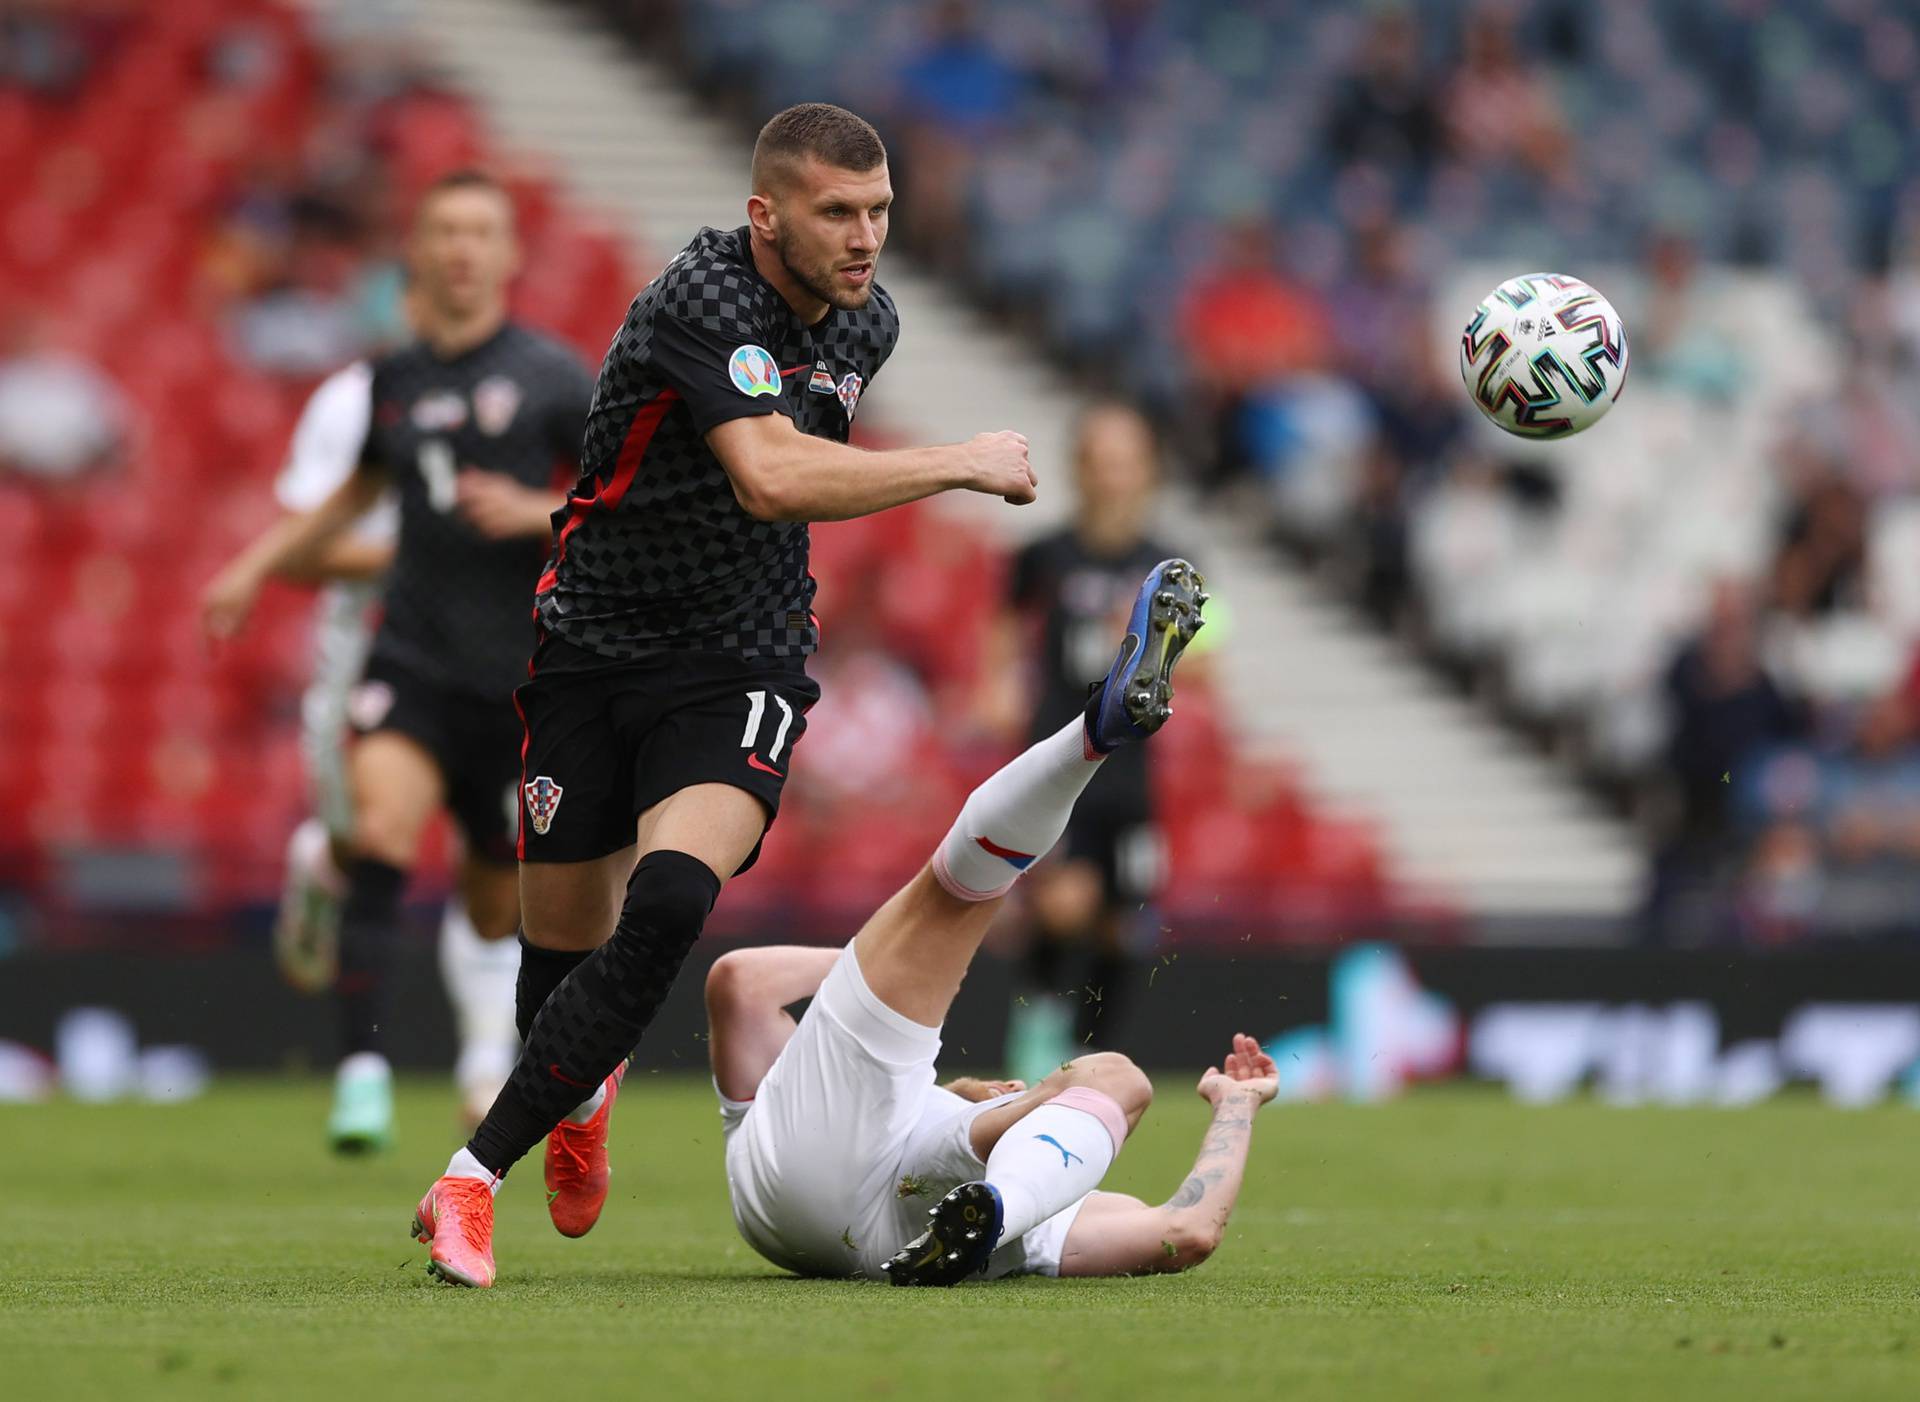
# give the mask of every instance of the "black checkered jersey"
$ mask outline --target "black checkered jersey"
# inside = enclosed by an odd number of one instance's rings
[[[714,650],[749,657],[801,657],[817,647],[807,525],[756,521],[738,504],[727,475],[703,436],[717,425],[742,416],[781,413],[810,435],[845,443],[862,394],[894,348],[899,321],[891,298],[878,284],[860,311],[834,310],[808,327],[753,266],[745,227],[729,231],[703,229],[634,300],[603,364],[587,422],[580,479],[556,521],[556,545],[538,592],[537,612],[545,627],[578,646],[615,659],[657,650]]]
[[[459,510],[458,476],[469,467],[507,475],[524,485],[550,492],[575,476],[593,379],[570,348],[510,321],[486,341],[446,359],[422,341],[394,351],[373,362],[371,419],[361,463],[393,484],[399,504],[400,529],[373,652],[446,689],[506,703],[524,675],[534,633],[527,610],[548,546],[531,538],[492,540],[476,530]]]

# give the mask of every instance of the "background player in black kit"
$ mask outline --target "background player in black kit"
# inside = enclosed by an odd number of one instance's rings
[[[845,446],[862,394],[891,352],[899,326],[892,301],[873,281],[893,196],[882,143],[869,124],[838,107],[807,103],[773,117],[755,144],[746,227],[701,231],[635,300],[603,366],[588,424],[581,479],[565,509],[537,603],[543,634],[519,697],[526,724],[521,869],[525,935],[519,1002],[524,1055],[483,1124],[418,1206],[416,1235],[432,1242],[431,1270],[452,1282],[491,1285],[492,1187],[548,1131],[549,1211],[561,1232],[577,1236],[594,1225],[606,1197],[606,1119],[624,1062],[668,991],[726,880],[752,863],[818,691],[803,668],[817,641],[806,522],[864,515],[956,488],[1030,502],[1036,489],[1023,437],[1004,431],[950,446],[867,453]]]
[[[353,848],[341,921],[338,991],[345,1053],[329,1133],[339,1149],[378,1148],[391,1134],[390,1074],[381,1051],[386,969],[405,883],[429,821],[444,806],[459,825],[468,852],[462,890],[476,929],[488,940],[509,937],[519,925],[515,856],[521,729],[511,695],[526,673],[530,603],[551,538],[550,514],[564,497],[554,481],[573,475],[592,388],[587,372],[570,350],[507,319],[506,293],[518,265],[511,201],[486,175],[462,171],[437,181],[421,199],[409,251],[410,270],[423,308],[422,339],[373,362],[371,423],[358,470],[331,498],[223,578],[207,608],[229,630],[237,628],[264,580],[318,553],[392,485],[400,504],[400,533],[364,680],[351,695]]]
[[[1180,553],[1147,532],[1160,473],[1154,430],[1136,410],[1121,403],[1102,403],[1083,413],[1074,439],[1075,513],[1070,525],[1027,544],[1013,560],[1006,607],[990,633],[983,675],[989,721],[1011,737],[1026,720],[1024,744],[1053,733],[1085,707],[1089,687],[1107,675],[1116,619],[1131,605],[1140,577],[1157,562]],[[1161,837],[1155,823],[1147,746],[1132,746],[1111,756],[1087,788],[1057,849],[1028,877],[1027,985],[1011,1012],[1007,1061],[1011,1075],[1036,1082],[1110,1029],[1126,987],[1126,971],[1164,866]]]

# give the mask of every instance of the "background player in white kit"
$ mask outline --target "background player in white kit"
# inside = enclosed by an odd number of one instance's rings
[[[397,507],[389,492],[295,581],[321,584],[313,618],[313,671],[301,705],[301,742],[314,810],[289,839],[285,885],[272,936],[277,960],[288,981],[307,992],[330,988],[338,966],[338,921],[346,879],[340,858],[350,837],[353,809],[347,762],[350,699],[364,672],[374,628],[382,578],[392,561],[398,526]],[[437,947],[442,978],[455,1013],[460,1041],[454,1073],[466,1118],[478,1120],[510,1070],[519,1047],[512,1012],[519,957],[517,940],[483,940],[457,896],[444,906]],[[249,555],[316,509],[353,474],[366,438],[371,412],[372,365],[360,359],[329,376],[308,399],[292,436],[285,465],[275,484],[276,499],[289,514],[249,549]]]
[[[521,727],[511,694],[524,674],[532,592],[552,537],[551,514],[564,498],[555,477],[572,469],[593,384],[573,352],[511,319],[507,292],[519,265],[512,199],[497,182],[479,171],[454,171],[434,181],[417,203],[408,248],[417,340],[372,359],[371,406],[355,468],[317,508],[273,527],[211,585],[204,604],[209,631],[220,637],[238,631],[266,577],[309,564],[390,491],[398,504],[399,531],[365,668],[348,697],[347,718],[357,736],[349,763],[354,808],[334,991],[342,1051],[329,1137],[345,1152],[382,1148],[392,1134],[391,1073],[383,1050],[390,1000],[387,967],[400,930],[402,898],[432,817],[445,810],[462,837],[461,893],[481,936],[503,941],[518,927],[516,842]]]
[[[1141,588],[1119,659],[1081,717],[1031,748],[975,790],[929,866],[889,901],[843,951],[791,947],[734,951],[716,963],[708,981],[712,1063],[725,1126],[727,1175],[737,1224],[748,1242],[773,1263],[803,1274],[887,1278],[898,1284],[951,1284],[976,1273],[1117,1274],[1187,1268],[1212,1252],[1239,1190],[1255,1110],[1276,1092],[1273,1067],[1250,1038],[1237,1037],[1231,1054],[1200,1082],[1216,1113],[1191,1179],[1163,1206],[1094,1191],[1152,1095],[1147,1078],[1122,1055],[1097,1053],[1068,1064],[1030,1090],[1015,1083],[934,1084],[940,1022],[1014,878],[1057,840],[1080,793],[1110,751],[1153,733],[1170,713],[1172,664],[1200,624],[1201,578],[1182,560],[1156,565]],[[432,1272],[456,1284],[491,1285],[491,1194],[500,1179],[463,1152],[416,1211],[415,1233],[433,1244]],[[807,996],[814,1001],[797,1026],[784,1007]],[[933,1223],[917,1241],[927,1202]]]

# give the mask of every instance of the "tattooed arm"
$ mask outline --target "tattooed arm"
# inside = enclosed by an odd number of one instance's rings
[[[1189,1177],[1167,1202],[1155,1207],[1127,1195],[1097,1192],[1088,1198],[1067,1235],[1061,1267],[1062,1276],[1098,1276],[1183,1271],[1204,1262],[1219,1245],[1242,1184],[1255,1112],[1277,1093],[1277,1070],[1253,1038],[1236,1034],[1233,1049],[1220,1068],[1210,1068],[1201,1078],[1197,1092],[1213,1105],[1213,1116]]]

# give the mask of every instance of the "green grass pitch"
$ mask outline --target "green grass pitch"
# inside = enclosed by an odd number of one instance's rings
[[[1488,1091],[1433,1091],[1387,1107],[1273,1107],[1262,1114],[1243,1202],[1224,1250],[1188,1277],[1080,1282],[1026,1280],[931,1293],[783,1278],[739,1243],[726,1210],[712,1097],[694,1079],[635,1078],[616,1115],[614,1197],[596,1233],[570,1243],[546,1225],[536,1161],[511,1178],[500,1199],[500,1285],[488,1294],[435,1285],[405,1230],[412,1204],[456,1143],[449,1092],[430,1082],[405,1087],[398,1150],[368,1162],[332,1160],[318,1145],[327,1088],[316,1082],[230,1082],[191,1105],[0,1107],[0,1394],[17,1399],[271,1398],[275,1400],[655,1398],[1349,1398],[1704,1399],[1920,1397],[1920,1115],[1902,1107],[1842,1114],[1801,1098],[1739,1112],[1517,1107]],[[1109,1185],[1164,1196],[1180,1182],[1205,1114],[1184,1078],[1160,1077],[1161,1096]]]

